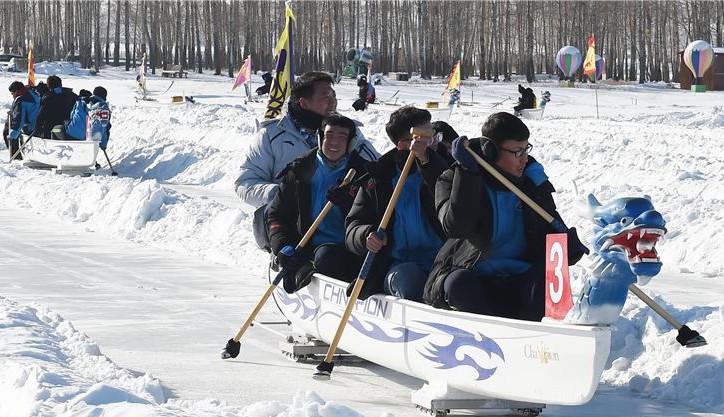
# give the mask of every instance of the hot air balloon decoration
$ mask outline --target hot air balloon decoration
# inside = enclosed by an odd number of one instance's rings
[[[595,55],[596,75],[596,80],[601,80],[605,71],[605,59],[598,55]]]
[[[697,40],[690,43],[686,48],[683,55],[684,61],[686,65],[691,71],[695,79],[693,84],[691,86],[691,90],[697,92],[706,92],[706,86],[702,79],[705,73],[712,64],[714,56],[714,52],[710,44],[702,40]]]
[[[582,57],[580,51],[576,47],[568,45],[559,50],[556,56],[556,63],[562,72],[565,78],[573,79],[573,75],[579,68],[582,62]]]

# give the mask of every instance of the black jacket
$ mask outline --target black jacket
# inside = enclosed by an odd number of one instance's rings
[[[395,166],[402,168],[409,153],[408,151],[399,151],[395,148],[386,153],[378,161],[366,163],[370,178],[364,186],[360,189],[352,207],[345,221],[346,225],[346,247],[352,253],[363,256],[367,255],[366,241],[368,234],[377,231],[394,189],[392,182],[396,172]],[[428,148],[427,152],[429,160],[422,166],[417,159],[411,170],[419,169],[421,173],[426,186],[421,188],[420,197],[425,216],[437,234],[444,240],[444,233],[436,217],[434,199],[434,188],[438,177],[447,167],[445,161],[435,152]],[[393,244],[394,238],[391,233],[394,225],[394,215],[386,226],[388,244],[379,251],[375,256],[371,271],[366,279],[360,295],[361,300],[383,291],[383,278],[389,268],[390,260],[389,251]]]
[[[70,118],[70,114],[79,96],[69,88],[62,87],[61,94],[56,93],[52,90],[42,98],[40,110],[36,122],[36,132],[44,138],[50,138],[52,128],[57,125],[62,125],[64,121]]]
[[[447,307],[444,297],[443,283],[448,274],[456,269],[471,269],[479,259],[485,259],[488,255],[491,242],[493,225],[493,209],[488,193],[484,191],[483,182],[497,189],[506,190],[505,186],[488,173],[474,174],[463,170],[457,165],[443,173],[437,183],[435,196],[438,217],[448,239],[438,253],[425,286],[423,297],[425,302],[436,307]],[[542,261],[545,256],[545,244],[546,234],[555,232],[552,226],[523,202],[524,231],[527,247],[525,260],[531,263]],[[557,219],[562,220],[556,211],[556,207],[552,194],[556,190],[548,180],[537,186],[527,177],[523,177],[522,183],[517,186],[535,202]],[[534,162],[529,156],[529,163]]]
[[[536,96],[531,88],[526,88],[519,84],[519,91],[521,95],[516,106],[514,106],[514,111],[519,111],[523,109],[532,109],[536,107]]]
[[[311,217],[311,181],[317,168],[317,147],[308,153],[289,164],[278,176],[283,178],[279,191],[270,204],[268,211],[268,222],[271,248],[274,255],[286,245],[296,246],[314,221]],[[353,168],[356,172],[350,188],[349,200],[353,200],[358,186],[355,181],[359,182],[366,172],[364,165],[366,161],[360,157],[357,152],[353,150],[347,162],[347,170]]]

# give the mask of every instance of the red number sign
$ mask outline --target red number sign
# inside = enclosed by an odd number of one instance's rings
[[[548,234],[546,240],[546,298],[545,300],[546,316],[558,320],[562,320],[573,305],[569,277],[569,270],[567,248],[567,236],[564,232],[557,234]]]

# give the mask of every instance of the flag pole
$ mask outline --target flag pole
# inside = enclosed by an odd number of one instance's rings
[[[597,92],[598,90],[598,86],[597,86],[594,81],[595,98],[596,102],[596,108],[597,120],[599,117],[599,111],[598,96]]]

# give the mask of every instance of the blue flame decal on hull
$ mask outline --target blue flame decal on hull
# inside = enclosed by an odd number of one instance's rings
[[[291,306],[293,314],[297,314],[298,310],[302,309],[301,319],[306,320],[311,320],[315,318],[319,310],[319,306],[315,304],[314,298],[306,294],[302,295],[297,294],[293,295],[288,294],[281,288],[277,287],[276,292],[278,300],[284,305]],[[309,307],[306,302],[310,301],[313,307]]]
[[[464,353],[462,359],[458,359],[456,355],[459,349],[465,347],[470,347],[479,350],[488,354],[491,358],[495,355],[505,361],[504,355],[499,345],[493,340],[479,333],[477,336],[471,333],[461,329],[443,324],[428,322],[421,322],[424,324],[444,332],[452,336],[452,341],[447,345],[438,345],[430,343],[430,347],[426,347],[427,352],[420,352],[421,355],[433,362],[439,364],[438,369],[450,369],[459,366],[469,366],[475,370],[478,374],[477,380],[484,380],[490,378],[496,371],[498,367],[486,368],[478,363],[473,358]]]
[[[367,321],[364,324],[353,315],[352,314],[350,325],[356,329],[361,333],[375,340],[391,343],[400,343],[411,342],[423,338],[429,334],[415,332],[409,329],[399,326],[388,330],[390,331],[399,334],[398,336],[392,336],[386,332],[379,326],[372,322]],[[371,326],[370,330],[366,329],[365,325]]]
[[[378,325],[370,321],[365,321],[364,323],[358,319],[355,315],[351,315],[348,324],[362,334],[374,340],[387,343],[402,343],[411,342],[426,337],[429,333],[421,333],[413,331],[404,327],[399,326],[386,330],[397,335],[393,335],[388,333]],[[320,314],[320,318],[328,314],[341,319],[341,315],[330,311]],[[372,329],[367,329],[368,325]]]
[[[55,146],[45,150],[39,149],[38,148],[37,152],[44,155],[51,155],[55,153],[55,158],[59,160],[66,159],[70,160],[72,156],[74,150],[71,146],[65,145],[61,145],[59,146]]]

